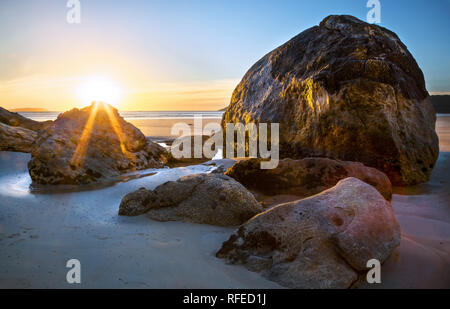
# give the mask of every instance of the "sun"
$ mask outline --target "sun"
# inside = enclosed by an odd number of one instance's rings
[[[110,104],[117,108],[119,104],[122,94],[122,90],[118,84],[112,80],[105,77],[89,77],[82,82],[78,87],[78,95],[83,104],[83,105],[87,105],[94,101],[99,101]]]

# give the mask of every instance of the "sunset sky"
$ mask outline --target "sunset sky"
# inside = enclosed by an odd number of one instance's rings
[[[10,109],[25,107],[39,107],[57,111],[87,105],[89,100],[79,93],[87,80],[98,79],[111,81],[121,91],[117,106],[122,110],[216,110],[228,105],[233,89],[251,65],[267,53],[302,31],[317,24],[326,16],[332,14],[351,14],[365,21],[368,10],[366,0],[292,1],[233,0],[221,1],[213,0],[157,1],[81,0],[81,24],[69,24],[66,20],[66,0],[0,0],[0,106]],[[417,1],[393,1],[381,0],[381,25],[396,32],[412,53],[424,72],[429,92],[450,92],[450,61],[449,56],[450,0]]]

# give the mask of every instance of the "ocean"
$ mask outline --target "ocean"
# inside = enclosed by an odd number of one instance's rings
[[[125,112],[119,112],[122,117],[129,121],[134,120],[142,120],[165,119],[192,119],[196,116],[202,116],[203,119],[221,119],[224,111],[130,111]],[[60,113],[61,112],[19,112],[22,116],[38,121],[55,120]]]
[[[193,120],[195,116],[202,116],[202,127],[211,122],[220,123],[223,111],[136,111],[132,112],[120,112],[121,116],[141,130],[143,134],[157,141],[164,141],[162,140],[177,138],[179,135],[178,131],[171,131],[175,123],[182,122],[186,123],[190,126],[193,126]],[[20,114],[28,118],[38,121],[55,120],[60,113],[61,112],[20,112]],[[450,123],[450,114],[437,114],[438,120],[435,127],[442,130],[442,134],[450,134],[447,123]]]
[[[125,118],[125,120],[144,120],[165,119],[169,120],[170,119],[174,120],[179,119],[192,119],[196,116],[202,116],[203,119],[221,119],[224,112],[222,111],[128,111],[124,112],[119,112],[121,116]],[[60,113],[61,112],[18,112],[23,116],[38,121],[55,120]],[[437,117],[449,117],[450,114],[437,114]]]
[[[172,132],[173,125],[181,121],[191,126],[195,116],[202,116],[202,126],[212,122],[219,123],[223,115],[223,111],[134,111],[130,112],[119,112],[124,119],[131,123],[141,130],[143,134],[156,140],[156,141],[176,138],[179,136],[178,131]],[[55,120],[60,113],[61,112],[20,112],[21,115],[37,121]]]

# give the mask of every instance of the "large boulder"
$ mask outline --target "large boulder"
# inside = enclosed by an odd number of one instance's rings
[[[181,221],[223,226],[236,226],[243,223],[263,210],[252,194],[243,186],[230,177],[219,174],[197,174],[186,176],[176,181],[169,181],[159,186],[152,191],[142,188],[125,196],[122,201],[119,208],[119,215],[139,215],[145,213],[152,219],[159,221]]]
[[[44,129],[51,125],[52,121],[39,122],[27,118],[17,113],[8,111],[0,106],[0,122],[13,127],[22,127],[29,130],[36,131],[41,130],[39,129]]]
[[[438,140],[435,130],[436,117],[427,92],[423,74],[412,55],[396,34],[382,27],[366,23],[351,16],[328,16],[317,26],[306,30],[265,56],[250,68],[234,91],[230,103],[222,118],[222,125],[229,123],[280,123],[280,157],[302,158],[307,157],[326,157],[348,161],[357,161],[384,171],[394,185],[411,185],[428,180],[439,153]]]
[[[19,127],[15,127],[0,123],[0,151],[12,151],[29,153],[34,149],[35,145],[35,141],[37,137],[37,133],[34,131]]]
[[[149,168],[160,168],[167,162],[169,155],[165,149],[147,139],[140,130],[124,120],[115,108],[103,103],[97,102],[88,107],[81,109],[74,109],[59,115],[50,127],[40,133],[36,147],[32,153],[32,158],[28,164],[30,176],[35,184],[85,184],[114,178],[123,173]]]
[[[256,216],[240,227],[223,245],[216,255],[220,258],[225,258],[229,263],[242,264],[251,271],[259,272],[265,277],[286,287],[297,288],[350,288],[366,270],[368,260],[375,259],[383,263],[400,243],[400,227],[394,216],[390,203],[385,200],[375,188],[355,178],[347,178],[340,181],[336,186],[310,198],[279,205]]]
[[[334,186],[342,179],[350,177],[355,177],[375,187],[387,200],[391,200],[392,194],[392,188],[389,179],[385,174],[374,168],[366,167],[362,163],[334,160],[326,158],[305,158],[300,160],[286,159],[280,160],[278,166],[273,169],[260,169],[260,163],[261,159],[252,159],[239,161],[227,170],[225,174],[235,179],[249,189],[260,191],[267,195],[286,194],[291,194],[304,197],[311,196]]]

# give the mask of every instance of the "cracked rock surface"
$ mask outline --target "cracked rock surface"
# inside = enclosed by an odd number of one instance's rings
[[[396,220],[390,203],[385,200],[375,188],[355,178],[347,178],[342,180],[334,187],[312,197],[276,206],[256,216],[237,229],[215,255],[233,264],[242,264],[251,271],[258,272],[268,279],[290,288],[350,288],[366,270],[366,263],[371,259],[378,259],[382,264],[400,243],[400,226]]]

